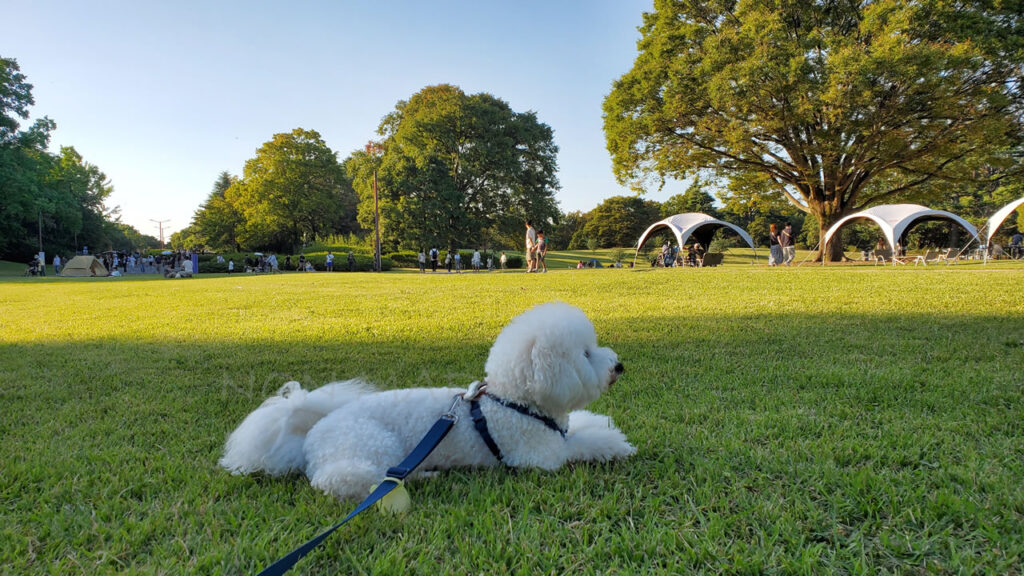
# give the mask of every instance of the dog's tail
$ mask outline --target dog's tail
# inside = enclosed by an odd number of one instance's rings
[[[305,391],[298,382],[288,382],[272,397],[247,416],[227,440],[223,456],[218,463],[234,474],[246,474],[260,471],[273,475],[281,475],[296,471],[301,472],[305,467],[303,445],[306,435],[315,423],[333,410],[350,402],[361,396],[374,391],[372,387],[359,379],[325,385],[313,391]]]

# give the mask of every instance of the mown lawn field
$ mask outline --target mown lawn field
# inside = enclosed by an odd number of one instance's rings
[[[401,518],[370,511],[343,528],[297,567],[295,574],[794,574],[961,573],[1020,574],[1024,568],[1024,266],[843,267],[591,270],[538,274],[308,274],[162,279],[5,279],[0,288],[0,574],[243,574],[256,572],[344,516],[353,505],[315,492],[304,478],[234,477],[216,466],[225,437],[244,416],[289,379],[311,386],[362,375],[385,387],[465,385],[480,376],[491,341],[510,318],[534,304],[560,299],[584,308],[595,323],[601,343],[616,349],[628,371],[592,409],[611,415],[640,451],[630,461],[572,466],[554,473],[495,469],[455,471],[412,485],[413,510]]]

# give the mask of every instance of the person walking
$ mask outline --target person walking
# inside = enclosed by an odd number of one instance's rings
[[[525,248],[525,254],[527,261],[527,273],[535,272],[537,267],[536,257],[537,233],[533,227],[531,221],[527,220],[525,224],[526,225]]]
[[[456,251],[454,255],[454,264],[456,273],[461,273],[461,255],[459,251]]]
[[[327,272],[333,272],[334,258],[332,251],[329,251],[326,257],[325,267]]]
[[[775,223],[770,224],[769,241],[770,248],[769,253],[769,266],[776,266],[782,263],[783,256],[780,244],[779,237]]]
[[[779,243],[781,247],[783,255],[783,262],[786,266],[790,266],[795,257],[795,248],[793,236],[793,232],[791,223],[787,223],[779,237]]]
[[[421,273],[425,273],[426,260],[426,256],[423,249],[421,248],[418,254],[418,261],[419,269]]]
[[[438,249],[435,247],[430,250],[430,258],[432,273],[436,273],[437,267],[438,267],[439,253]]]
[[[473,254],[471,261],[474,271],[479,272],[482,266],[481,257],[479,250],[480,249],[476,249]]]
[[[502,250],[499,261],[500,265],[500,269],[503,271],[506,270],[507,261],[507,257],[506,253]]]
[[[62,262],[59,254],[54,256],[53,260],[54,274],[56,275],[60,275],[61,267]]]
[[[446,255],[444,263],[446,269],[449,274],[452,272],[453,256],[450,249]]]

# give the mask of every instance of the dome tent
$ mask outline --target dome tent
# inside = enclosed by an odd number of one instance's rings
[[[61,271],[60,275],[67,277],[80,277],[107,276],[110,274],[105,267],[95,256],[87,255],[77,255],[67,262]]]
[[[913,204],[892,204],[875,206],[859,212],[845,216],[831,226],[824,234],[822,248],[824,252],[835,233],[844,225],[851,220],[864,218],[874,221],[880,228],[891,249],[895,252],[895,245],[905,232],[917,222],[929,220],[950,220],[958,224],[968,231],[974,239],[978,239],[978,231],[971,223],[956,215],[946,211],[930,209],[924,206]]]
[[[986,247],[991,245],[991,242],[996,232],[1006,219],[1012,213],[1018,208],[1024,205],[1024,197],[1023,197],[1008,204],[999,210],[988,219],[986,226]]]
[[[665,228],[671,230],[677,241],[677,246],[685,247],[690,236],[694,237],[706,249],[718,228],[729,228],[738,234],[751,248],[756,250],[753,240],[747,232],[738,226],[715,218],[703,213],[682,213],[664,219],[651,225],[640,237],[637,243],[637,254],[654,230]]]

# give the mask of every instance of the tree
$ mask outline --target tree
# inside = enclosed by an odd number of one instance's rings
[[[587,221],[581,232],[574,237],[570,248],[577,249],[590,246],[590,242],[596,242],[597,247],[604,248],[634,246],[645,229],[655,222],[661,219],[659,203],[633,196],[614,196],[605,200],[591,211],[588,215]]]
[[[694,212],[703,213],[717,217],[718,211],[715,207],[715,198],[705,190],[705,184],[700,178],[696,178],[683,194],[673,195],[661,204],[661,214],[664,219],[677,214]]]
[[[1021,90],[1024,29],[1019,2],[878,0],[873,2],[790,0],[710,0],[687,2],[655,0],[655,12],[645,14],[634,68],[617,81],[604,104],[605,132],[617,179],[642,190],[651,177],[683,177],[704,171],[723,178],[762,176],[768,189],[813,215],[822,230],[849,213],[876,204],[908,198],[922,185],[938,179],[957,179],[969,157],[986,155],[1020,139],[1024,97]],[[829,257],[841,257],[841,245]]]
[[[244,221],[241,212],[226,198],[227,191],[236,183],[238,178],[223,170],[219,175],[209,196],[196,212],[192,223],[189,227],[194,241],[215,250],[242,251],[237,239],[237,231]]]
[[[563,250],[569,247],[575,234],[583,229],[587,221],[587,215],[580,211],[573,211],[562,215],[557,226],[553,227],[552,231],[545,236],[550,249],[555,250]]]
[[[368,229],[373,225],[373,172],[377,172],[382,243],[390,247],[416,249],[426,246],[456,247],[481,243],[489,237],[509,245],[522,246],[525,220],[555,223],[559,215],[553,192],[558,189],[556,151],[551,128],[538,121],[535,112],[515,113],[506,102],[486,93],[468,95],[451,84],[426,87],[407,100],[398,103],[394,111],[383,119],[378,131],[383,140],[371,150],[354,152],[345,163],[360,197],[359,222]]]
[[[354,226],[356,199],[343,169],[338,163],[335,152],[328,148],[317,131],[299,129],[276,135],[257,150],[257,155],[246,162],[242,178],[228,187],[224,197],[243,218],[236,231],[237,240],[248,247],[290,250],[299,245],[304,238],[310,241],[322,235],[350,232]]]

